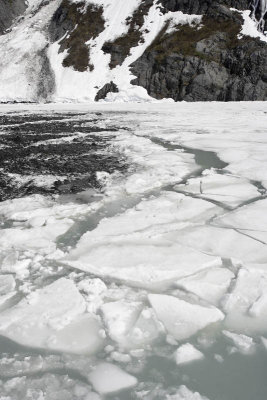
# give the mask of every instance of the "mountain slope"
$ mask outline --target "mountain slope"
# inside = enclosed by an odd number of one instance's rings
[[[233,0],[39,0],[27,1],[27,9],[23,0],[0,0],[0,11],[5,11],[10,17],[6,19],[6,25],[0,24],[0,69],[0,101],[93,101],[105,98],[110,101],[148,101],[152,99],[172,98],[176,101],[249,100],[267,100],[267,39],[262,32],[266,29],[267,1]],[[5,31],[13,22],[13,27]]]

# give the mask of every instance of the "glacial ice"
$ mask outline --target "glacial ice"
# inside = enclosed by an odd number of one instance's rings
[[[244,202],[259,196],[259,193],[256,187],[246,180],[236,176],[231,176],[213,173],[209,173],[197,178],[189,179],[185,185],[177,185],[177,190],[191,193],[197,195],[201,198],[214,200],[222,203],[227,206],[236,207]]]
[[[101,327],[98,320],[94,316],[85,313],[85,303],[83,298],[79,293],[72,281],[65,278],[61,278],[48,286],[31,293],[19,303],[12,308],[1,313],[0,318],[0,334],[24,346],[29,346],[39,348],[76,353],[93,353],[100,349],[102,344],[102,340],[99,331]]]
[[[148,298],[159,319],[163,324],[168,332],[177,340],[183,340],[190,337],[210,324],[224,320],[224,315],[218,308],[212,307],[204,307],[197,304],[192,304],[169,295],[149,294]]]
[[[212,268],[199,272],[194,275],[177,280],[176,283],[177,286],[185,289],[190,292],[194,293],[201,298],[217,306],[220,300],[227,291],[233,278],[235,277],[234,273],[228,269],[224,268]]]
[[[0,206],[1,239],[0,246],[0,348],[4,354],[0,362],[0,394],[15,400],[27,399],[26,393],[48,400],[99,400],[108,397],[139,399],[197,400],[221,398],[222,391],[229,398],[266,400],[264,377],[267,329],[266,208],[267,167],[266,122],[265,105],[261,103],[219,104],[201,104],[165,104],[129,105],[53,105],[54,110],[72,110],[101,112],[100,120],[116,126],[130,128],[114,132],[114,149],[127,157],[130,167],[125,175],[115,174],[105,181],[100,198],[91,200],[87,194],[80,194],[81,202],[75,202],[76,196],[66,199],[35,195],[3,202]],[[193,153],[187,154],[187,147],[197,150],[212,151],[230,165],[219,171],[212,165],[196,165]],[[188,365],[175,363],[174,350],[183,353],[184,359],[200,350],[205,358]],[[26,109],[37,111],[52,109],[47,105],[2,105],[3,112]],[[101,367],[114,376],[114,380],[103,381]],[[152,144],[153,137],[161,140]],[[201,179],[203,193],[199,193]]]
[[[175,361],[177,365],[186,364],[194,361],[201,360],[205,357],[204,356],[202,352],[201,352],[197,349],[191,344],[190,343],[186,343],[181,346],[175,351],[174,355]]]
[[[95,390],[101,394],[105,395],[134,387],[137,383],[137,379],[133,376],[127,373],[118,367],[112,364],[108,363],[101,363],[95,367],[94,371],[89,374],[89,380],[92,384]]]
[[[139,286],[150,287],[163,283],[169,282],[173,279],[188,275],[205,268],[220,264],[220,259],[213,257],[194,249],[188,250],[187,244],[181,245],[176,239],[177,233],[185,227],[198,223],[213,215],[216,211],[216,206],[202,200],[191,199],[181,194],[163,192],[159,198],[144,200],[133,209],[114,217],[102,220],[93,232],[87,232],[80,240],[77,246],[63,261],[69,265],[84,271],[95,273],[99,276],[107,276],[127,281]],[[134,250],[138,247],[138,252]]]

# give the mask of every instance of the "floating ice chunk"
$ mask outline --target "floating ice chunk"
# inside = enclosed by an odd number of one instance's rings
[[[245,201],[259,196],[259,193],[256,187],[247,180],[237,177],[227,175],[217,174],[210,174],[198,178],[194,178],[189,180],[186,185],[177,185],[177,190],[192,193],[199,196],[204,199],[209,199],[217,201],[230,206],[237,206]]]
[[[16,377],[3,382],[1,379],[0,386],[1,400],[20,400],[24,399],[53,400],[101,400],[100,396],[95,392],[92,392],[88,384],[84,383],[77,379],[70,378],[67,374],[63,375],[58,374],[46,373],[37,374],[32,376],[30,372],[30,376]]]
[[[98,321],[91,314],[84,314],[85,308],[84,298],[80,295],[73,282],[65,278],[61,278],[47,287],[35,291],[12,308],[1,313],[0,316],[0,333],[8,338],[26,346],[44,348],[75,353],[92,353],[98,350],[101,346],[103,341],[99,334],[100,326]]]
[[[214,358],[217,362],[222,363],[223,363],[224,359],[223,358],[220,354],[214,354]]]
[[[8,219],[19,221],[24,221],[28,219],[30,214],[34,214],[35,211],[39,211],[41,209],[47,208],[52,206],[53,202],[47,197],[39,195],[34,195],[32,196],[26,197],[9,200],[0,203],[0,215]]]
[[[201,352],[197,349],[191,344],[190,343],[186,343],[178,348],[174,354],[174,357],[177,365],[190,363],[190,362],[204,359],[204,356],[202,352]]]
[[[115,361],[122,363],[127,363],[131,361],[131,358],[129,354],[125,354],[118,352],[115,351],[111,353],[111,358]]]
[[[263,337],[261,337],[261,338],[263,345],[267,351],[267,338]]]
[[[197,392],[193,392],[186,387],[187,386],[181,385],[178,390],[175,394],[166,396],[166,400],[208,400],[206,397],[202,396]]]
[[[202,271],[192,276],[181,279],[176,282],[177,286],[185,289],[197,295],[201,298],[206,300],[214,305],[218,305],[219,300],[220,300],[227,290],[232,280],[235,276],[231,271],[225,268],[211,268],[205,271]]]
[[[232,340],[235,345],[242,353],[247,354],[252,352],[255,346],[255,344],[252,338],[243,334],[238,334],[224,330],[223,333],[226,337]]]
[[[143,347],[148,344],[150,344],[158,338],[160,334],[164,333],[164,328],[157,318],[153,309],[149,309],[147,308],[142,311],[139,316],[135,324],[132,329],[128,334],[126,343],[127,347]]]
[[[93,295],[95,296],[100,295],[107,290],[107,288],[104,282],[101,280],[97,278],[95,279],[84,279],[78,283],[78,288],[83,291],[89,295]]]
[[[127,373],[118,367],[112,364],[106,363],[102,363],[95,367],[94,371],[89,374],[88,378],[92,385],[95,390],[99,393],[103,395],[116,392],[134,387],[137,383],[137,379],[133,376]]]
[[[142,308],[142,302],[129,302],[121,300],[104,304],[101,308],[103,315],[105,323],[108,329],[109,335],[113,340],[123,344],[126,340],[126,336],[129,332],[138,318]]]
[[[267,309],[266,305],[267,277],[266,264],[251,264],[245,268],[241,268],[239,271],[234,289],[225,299],[224,304],[224,310],[227,314],[225,322],[228,328],[237,332],[245,332],[248,334],[259,333],[263,333],[267,331]]]
[[[220,321],[224,319],[224,314],[218,309],[214,307],[210,307],[210,308],[186,302],[175,297],[166,295],[150,294],[148,297],[150,302],[156,313],[158,318],[164,325],[166,329],[175,339],[180,340],[188,338],[212,323]]]
[[[69,219],[64,219],[60,220],[54,220],[54,222],[47,225],[26,229],[18,228],[20,227],[5,229],[0,231],[0,235],[1,247],[4,249],[9,249],[11,245],[16,249],[21,250],[29,249],[41,251],[46,254],[55,250],[55,242],[56,238],[66,232],[69,228],[73,222]]]

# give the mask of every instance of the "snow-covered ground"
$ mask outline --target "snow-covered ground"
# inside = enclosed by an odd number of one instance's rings
[[[85,192],[81,203],[74,194],[63,201],[60,195],[48,196],[36,195],[4,201],[0,205],[0,259],[1,263],[0,286],[0,399],[17,400],[29,399],[64,400],[136,399],[197,400],[266,400],[267,336],[267,197],[267,109],[265,103],[219,103],[137,104],[94,104],[0,105],[0,114],[15,113],[26,116],[30,113],[81,112],[81,119],[96,115],[99,127],[117,126],[117,131],[104,133],[111,138],[111,150],[125,156],[130,166],[127,172],[108,175],[99,169],[98,177],[104,184],[104,192],[93,201]]]

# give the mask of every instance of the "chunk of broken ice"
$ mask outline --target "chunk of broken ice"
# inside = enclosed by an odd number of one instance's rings
[[[12,308],[5,311],[0,314],[0,334],[22,345],[40,348],[50,349],[74,353],[93,353],[101,347],[103,340],[99,335],[100,325],[98,320],[92,315],[84,313],[86,306],[83,298],[72,281],[65,278],[61,278],[45,288],[39,289],[32,293]]]
[[[88,378],[92,385],[95,390],[99,393],[103,395],[116,392],[134,387],[137,383],[137,379],[133,376],[127,373],[118,367],[112,364],[108,363],[102,363],[97,365],[95,369],[89,374]]]
[[[204,357],[203,353],[201,352],[197,349],[191,344],[190,343],[186,343],[178,348],[175,352],[174,355],[175,360],[177,365],[185,364],[198,360],[202,360]]]
[[[175,339],[180,340],[186,339],[205,327],[210,324],[224,319],[224,314],[218,309],[214,307],[204,307],[196,304],[192,304],[169,295],[151,294],[148,297],[151,304],[155,311],[158,318],[162,322],[166,329]]]

